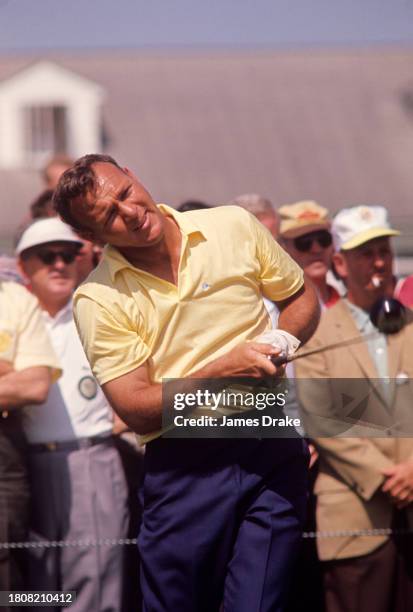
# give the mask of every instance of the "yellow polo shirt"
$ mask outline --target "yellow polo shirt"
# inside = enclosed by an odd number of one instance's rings
[[[252,339],[271,326],[261,295],[275,301],[284,300],[298,291],[303,284],[303,272],[278,244],[264,226],[253,216],[240,207],[230,206],[180,213],[164,205],[159,205],[161,212],[174,218],[181,230],[182,244],[177,286],[134,267],[112,246],[105,247],[102,260],[85,282],[77,289],[74,299],[75,317],[81,340],[95,376],[101,385],[121,376],[147,362],[150,380],[158,384],[165,378],[184,378],[225,353],[241,342]]]
[[[20,285],[13,282],[0,282],[0,360],[9,361],[17,372],[30,367],[41,366],[46,366],[51,369],[54,382],[60,376],[61,370],[49,339],[36,298]]]

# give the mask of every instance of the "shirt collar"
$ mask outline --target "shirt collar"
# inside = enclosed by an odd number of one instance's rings
[[[59,311],[58,311],[54,317],[50,316],[46,310],[43,310],[43,316],[46,322],[52,325],[61,322],[69,320],[72,318],[73,306],[73,301],[71,297],[66,305]]]
[[[372,326],[369,313],[351,302],[346,298],[344,298],[349,308],[357,327],[360,332],[364,332],[365,331]]]
[[[204,234],[188,213],[182,213],[164,204],[157,204],[158,208],[164,216],[172,216],[178,225],[183,236],[187,238],[191,235],[196,233],[200,234],[205,238]],[[136,272],[139,269],[133,265],[119,252],[117,248],[110,245],[106,245],[102,254],[102,260],[107,263],[112,282],[114,282],[116,274],[121,270],[127,268],[131,269]]]

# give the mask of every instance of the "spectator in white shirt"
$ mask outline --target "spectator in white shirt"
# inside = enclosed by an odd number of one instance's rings
[[[63,376],[51,388],[47,401],[40,406],[33,406],[25,410],[24,429],[29,443],[31,488],[32,496],[31,537],[47,540],[81,540],[118,539],[126,536],[128,523],[126,482],[118,453],[112,439],[113,413],[91,371],[79,339],[72,316],[71,299],[76,283],[76,258],[81,242],[71,229],[57,218],[48,218],[33,222],[22,235],[16,249],[22,274],[39,302],[52,343],[63,369]],[[41,548],[32,550],[30,568],[31,588],[38,590],[52,590],[77,591],[77,597],[71,608],[75,612],[118,612],[121,608],[123,550],[122,546],[71,546],[59,549]]]

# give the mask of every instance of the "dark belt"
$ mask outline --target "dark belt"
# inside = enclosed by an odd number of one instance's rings
[[[95,436],[93,437],[81,438],[72,441],[52,442],[45,443],[29,444],[29,451],[34,453],[41,452],[55,452],[64,451],[68,452],[77,450],[86,449],[99,444],[113,442],[113,436]]]

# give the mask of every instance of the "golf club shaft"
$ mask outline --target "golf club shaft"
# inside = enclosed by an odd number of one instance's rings
[[[298,353],[288,356],[283,356],[271,358],[274,365],[282,365],[296,360],[302,358],[337,348],[341,348],[366,341],[377,336],[379,332],[375,331],[367,334],[361,335],[351,338],[326,345]]]

